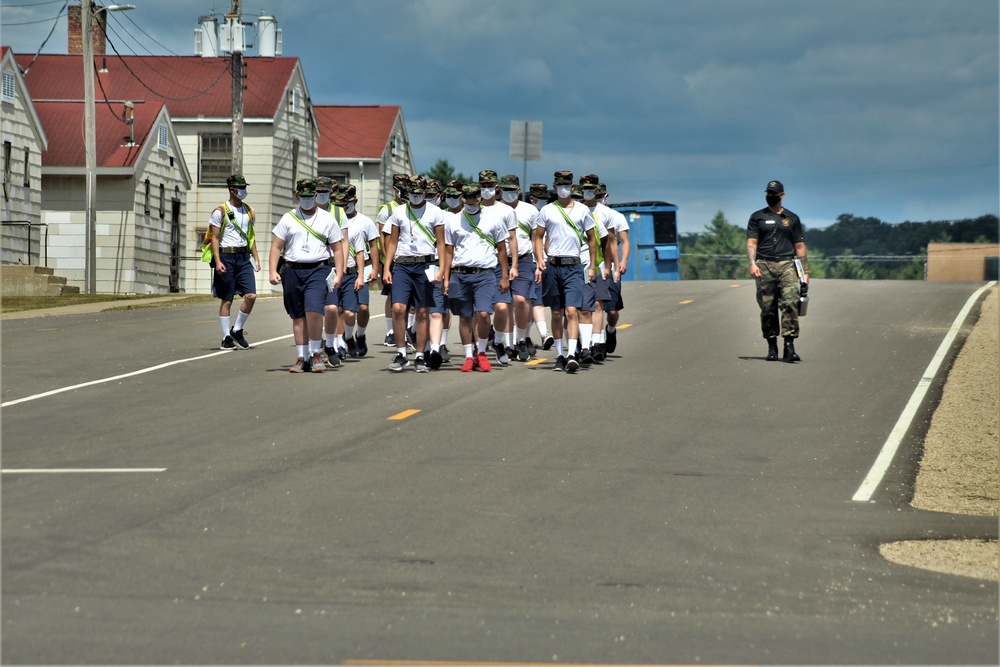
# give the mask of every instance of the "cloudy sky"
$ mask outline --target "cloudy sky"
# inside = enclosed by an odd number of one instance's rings
[[[442,157],[467,175],[486,168],[522,175],[523,164],[509,158],[511,120],[543,122],[542,160],[527,163],[527,180],[550,182],[556,169],[599,173],[615,201],[664,200],[678,205],[681,231],[700,231],[720,210],[732,224],[744,224],[750,212],[762,206],[765,182],[777,178],[786,185],[786,204],[810,227],[823,227],[845,212],[892,222],[955,219],[998,213],[998,99],[998,6],[997,0],[501,0],[489,3],[471,0],[244,0],[244,19],[273,13],[283,33],[283,55],[301,58],[315,104],[401,104],[418,170],[426,170]],[[199,16],[226,13],[232,4],[226,0],[131,0],[136,10],[111,14],[110,36],[120,53],[191,55]],[[66,51],[65,0],[0,0],[0,41],[20,53],[36,53],[54,26],[44,52]]]

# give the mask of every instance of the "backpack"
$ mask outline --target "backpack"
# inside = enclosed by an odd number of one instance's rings
[[[213,214],[217,211],[223,211],[222,223],[220,227],[220,240],[227,222],[232,222],[234,227],[247,242],[248,247],[253,247],[255,240],[255,235],[253,227],[254,217],[254,211],[250,205],[243,203],[249,218],[248,235],[244,235],[240,229],[235,223],[235,213],[231,207],[226,203],[221,206],[213,210]],[[212,236],[211,225],[209,225],[202,240],[201,249],[201,261],[208,263],[214,264],[214,256],[212,250]]]

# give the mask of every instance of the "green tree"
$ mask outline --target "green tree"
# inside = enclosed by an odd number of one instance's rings
[[[683,279],[716,279],[745,277],[746,235],[743,229],[728,222],[723,213],[719,211],[706,228],[705,233],[684,236],[682,245],[681,268]]]
[[[456,173],[454,168],[447,159],[439,159],[430,170],[423,172],[422,175],[429,179],[436,180],[443,186],[447,184],[448,181],[456,179],[467,183],[470,182],[470,178],[461,173]]]

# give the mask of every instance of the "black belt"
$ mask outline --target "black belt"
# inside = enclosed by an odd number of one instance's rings
[[[403,256],[394,258],[395,263],[402,264],[406,264],[427,263],[435,261],[434,255],[425,255],[421,256]]]
[[[286,260],[285,266],[290,268],[303,270],[314,269],[324,265],[326,263],[321,261],[304,263],[302,262],[292,262]]]
[[[493,273],[495,268],[486,268],[466,266],[455,266],[451,268],[451,273],[466,274],[474,274]]]
[[[549,264],[556,266],[568,266],[582,263],[579,257],[550,257],[548,260]]]
[[[334,267],[335,265],[335,259],[334,261],[333,257],[322,262],[324,265]]]
[[[761,259],[767,261],[790,261],[794,259],[794,255],[790,256],[772,256],[758,255],[756,259]]]
[[[219,251],[223,254],[246,254],[250,251],[247,246],[241,246],[239,247],[221,247]]]
[[[358,273],[358,270],[356,266],[355,267],[351,267],[345,270],[343,275],[353,275]]]
[[[529,252],[518,256],[519,261],[520,260],[529,258],[533,258],[533,252]]]

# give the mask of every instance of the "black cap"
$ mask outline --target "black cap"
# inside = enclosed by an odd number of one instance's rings
[[[784,188],[781,182],[776,180],[771,180],[767,185],[765,191],[767,193],[784,193]]]

